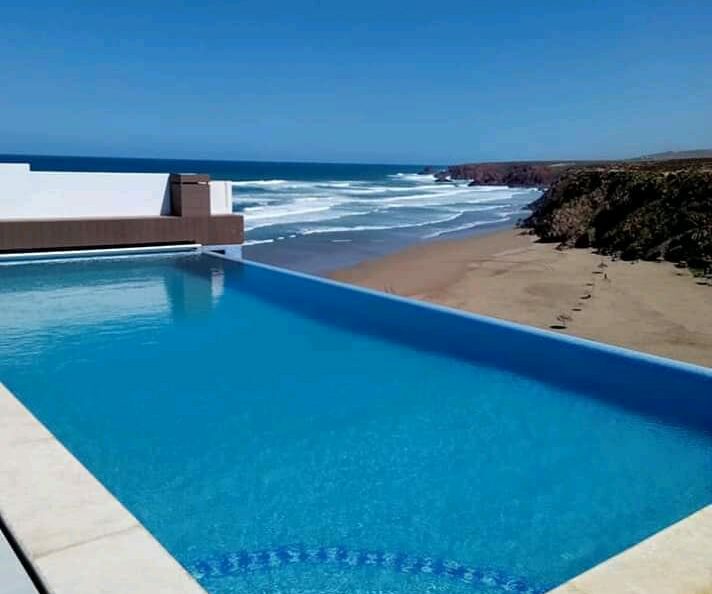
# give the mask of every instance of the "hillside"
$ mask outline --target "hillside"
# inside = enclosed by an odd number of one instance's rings
[[[548,186],[554,181],[565,171],[575,166],[580,166],[584,163],[568,162],[564,163],[556,162],[498,162],[494,163],[478,163],[455,165],[448,167],[447,172],[451,179],[463,179],[470,180],[470,185],[500,185],[532,187]]]
[[[628,162],[569,169],[558,178],[539,200],[531,205],[533,212],[521,225],[532,230],[544,241],[558,242],[566,246],[595,247],[603,253],[619,255],[622,259],[665,259],[676,262],[685,261],[694,266],[705,267],[712,265],[712,159],[686,159],[665,161]]]
[[[675,151],[669,151],[640,156],[637,160],[649,161],[666,160],[693,159],[712,159],[712,149],[699,149],[695,150]]]
[[[712,159],[712,148],[686,151],[672,151],[647,155],[628,160],[614,161],[523,161],[458,164],[450,166],[439,175],[455,180],[470,180],[470,185],[506,185],[514,187],[548,187],[565,173],[575,169],[619,166],[623,167],[644,162],[664,162],[677,161],[679,165],[686,161],[701,159]]]

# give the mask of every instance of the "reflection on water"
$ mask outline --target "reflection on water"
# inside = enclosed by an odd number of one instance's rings
[[[224,294],[224,274],[220,261],[211,267],[197,266],[198,256],[172,256],[172,265],[166,266],[166,257],[125,258],[109,259],[99,269],[95,260],[0,266],[0,326],[4,335],[22,341],[33,335],[49,333],[63,335],[80,333],[84,329],[108,324],[117,325],[133,320],[140,325],[142,319],[184,319],[190,317],[203,316],[216,306]],[[111,266],[116,274],[107,275],[105,266]]]
[[[179,262],[177,268],[190,274],[163,274],[163,282],[168,304],[173,318],[177,319],[202,316],[210,312],[218,304],[224,293],[225,283],[223,267],[215,266],[208,269],[204,266],[196,267],[193,262],[189,261]]]

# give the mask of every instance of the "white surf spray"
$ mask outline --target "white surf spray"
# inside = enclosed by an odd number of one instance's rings
[[[538,196],[537,191],[495,186],[468,186],[467,182],[438,183],[433,176],[410,173],[398,173],[377,179],[327,180],[314,181],[277,179],[233,182],[233,202],[235,210],[244,214],[248,246],[319,234],[332,236],[334,242],[357,241],[365,233],[411,233],[424,240],[445,237],[489,224],[495,224],[524,214],[526,205]]]

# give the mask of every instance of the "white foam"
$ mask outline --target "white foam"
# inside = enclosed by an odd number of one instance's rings
[[[294,216],[318,212],[330,211],[331,205],[322,206],[302,208],[296,208],[289,206],[283,206],[271,208],[262,206],[250,207],[246,208],[244,212],[246,218],[251,221]]]
[[[252,186],[259,187],[271,187],[283,185],[290,183],[288,180],[278,179],[274,179],[270,180],[253,180],[233,181],[231,182],[232,186],[243,187],[248,187]]]
[[[492,220],[477,221],[456,227],[437,231],[424,236],[424,239],[431,239],[443,236],[449,234],[461,231],[464,231],[482,226],[503,222],[507,219],[516,212],[505,212],[507,211],[501,213],[498,219]]]
[[[255,216],[245,212],[244,226],[246,231],[250,231],[256,229],[269,226],[288,223],[298,223],[304,221],[317,221],[325,219],[333,218],[329,216],[325,217],[317,215],[320,213],[326,213],[330,210],[328,206],[321,208],[305,209],[294,211],[287,213],[280,212],[274,213],[264,213],[261,215]]]
[[[423,239],[433,239],[445,235],[459,231],[464,231],[469,229],[473,229],[477,227],[495,223],[499,222],[501,221],[479,221],[453,228],[439,231],[425,235]]]
[[[358,188],[367,183],[370,188],[371,184],[362,180],[320,180],[316,181],[298,180],[270,179],[272,180],[250,180],[230,181],[231,185],[238,190],[237,195],[246,193],[251,188],[263,191],[271,189],[281,191],[287,189],[298,189],[327,190],[334,189],[341,190],[353,188]]]
[[[406,181],[420,183],[432,183],[435,178],[434,174],[405,173],[400,172],[393,175],[389,175],[388,177],[393,179],[397,179],[401,181]]]
[[[511,198],[510,192],[496,194],[489,192],[483,195],[471,191],[471,188],[464,188],[451,188],[450,190],[437,193],[420,193],[394,197],[383,198],[381,202],[389,204],[395,204],[402,203],[406,205],[429,206],[436,206],[454,202],[454,198],[458,198],[457,202],[476,204]],[[461,200],[464,196],[468,199]]]
[[[501,186],[497,185],[487,185],[469,186],[468,184],[467,188],[471,191],[485,192],[494,191],[509,191],[515,193],[516,189],[505,185]]]
[[[399,229],[423,227],[436,224],[440,224],[452,221],[460,217],[463,213],[459,212],[456,214],[440,219],[409,223],[389,225],[366,225],[347,227],[349,226],[338,226],[311,228],[305,228],[301,230],[301,234],[305,235],[340,232],[373,231]]]
[[[252,196],[237,197],[233,196],[232,203],[237,205],[242,204],[254,204],[266,206],[274,203],[274,198],[259,198]]]
[[[352,187],[348,187],[348,191],[344,194],[351,195],[367,195],[380,193],[403,192],[407,192],[409,188],[386,186]]]
[[[244,241],[243,245],[246,246],[274,243],[276,239],[265,239],[263,240],[248,240]]]
[[[411,173],[401,173],[374,180],[289,180],[281,179],[259,180],[241,180],[234,182],[233,203],[244,213],[247,232],[262,228],[261,237],[270,237],[270,231],[263,228],[274,227],[274,234],[288,239],[304,234],[397,230],[442,224],[446,225],[466,213],[513,210],[533,198],[533,193],[505,186],[468,186],[465,181],[458,184],[442,184],[434,182],[434,176]],[[434,236],[449,233],[459,229],[438,229]],[[489,223],[474,221],[463,228]],[[409,208],[414,210],[415,218],[408,212]],[[259,243],[271,243],[264,238]]]
[[[254,207],[254,210],[249,208],[245,209],[245,230],[251,230],[272,225],[310,223],[342,218],[346,216],[369,215],[372,210],[362,211],[349,211],[339,209],[340,201],[336,200],[329,204],[317,206],[304,205],[305,200],[300,200],[295,202],[272,207]]]

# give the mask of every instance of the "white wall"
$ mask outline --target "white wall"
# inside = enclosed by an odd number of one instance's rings
[[[211,214],[232,214],[232,182],[228,181],[210,181]]]
[[[28,164],[0,164],[0,219],[70,218],[156,216],[170,214],[170,194],[167,173],[120,173],[32,171]],[[231,182],[211,182],[211,214],[229,214],[232,210]]]

